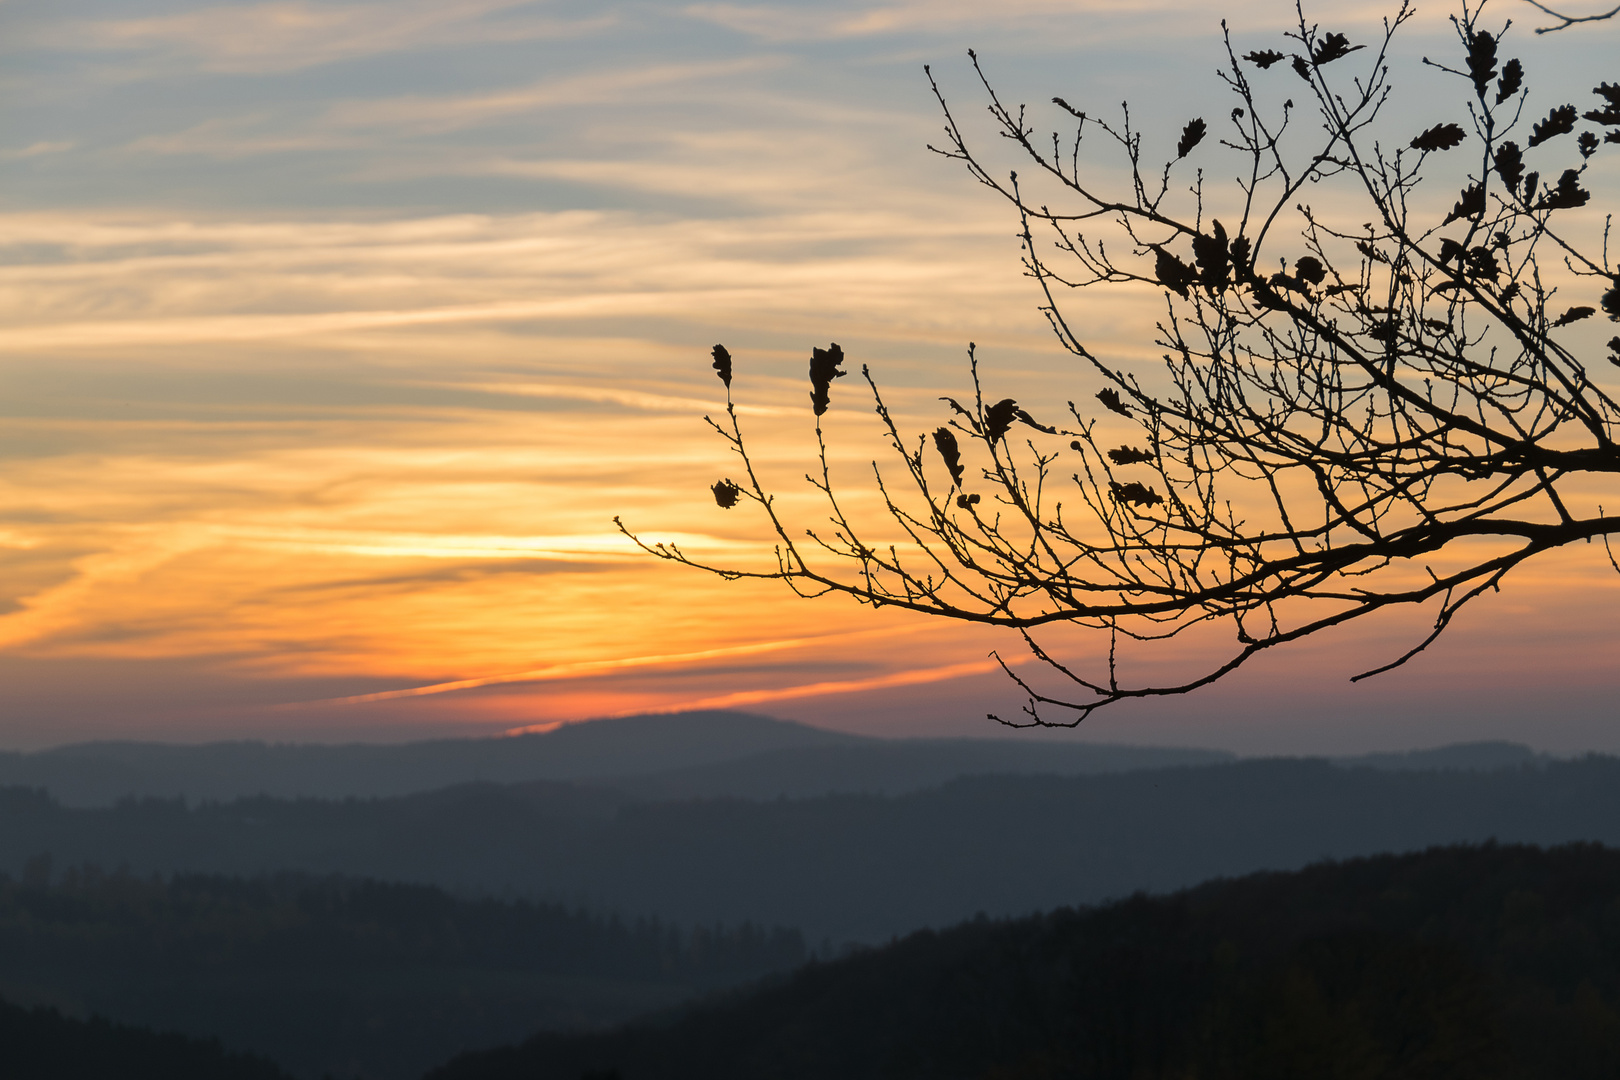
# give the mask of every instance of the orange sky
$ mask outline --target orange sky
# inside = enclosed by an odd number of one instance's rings
[[[92,737],[393,739],[448,731],[489,732],[629,711],[731,706],[877,733],[997,734],[983,715],[1018,703],[986,658],[996,635],[696,575],[640,557],[612,528],[611,518],[724,560],[766,557],[760,520],[714,507],[706,486],[733,466],[700,419],[723,402],[706,353],[721,340],[738,356],[738,393],[764,465],[803,524],[814,519],[799,482],[814,444],[802,377],[809,346],[834,340],[880,374],[904,422],[919,431],[938,423],[937,395],[963,391],[966,341],[977,341],[998,396],[1060,401],[1077,393],[1018,270],[1014,221],[923,145],[938,133],[919,65],[930,61],[957,99],[969,99],[968,44],[1026,98],[1141,95],[1148,109],[1176,117],[1212,92],[1217,26],[1206,4],[1064,2],[970,3],[648,4],[514,2],[155,4],[140,18],[79,2],[0,10],[10,114],[0,132],[0,681],[0,747],[40,746]],[[1594,548],[1549,558],[1474,611],[1425,661],[1367,687],[1344,682],[1362,660],[1395,652],[1415,624],[1369,626],[1300,649],[1201,697],[1099,716],[1087,737],[1273,750],[1370,748],[1499,735],[1558,749],[1611,748],[1620,583]],[[829,430],[856,509],[874,504],[860,478],[881,445],[856,378],[836,383]],[[1100,350],[1139,356],[1155,296],[1113,297],[1083,317]],[[1280,25],[1291,5],[1244,3],[1229,13],[1242,33]],[[1438,8],[1412,34],[1414,54],[1445,30]],[[1556,56],[1601,57],[1613,34]],[[1347,27],[1381,5],[1336,6]]]

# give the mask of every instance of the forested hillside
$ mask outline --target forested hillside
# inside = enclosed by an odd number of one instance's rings
[[[75,868],[48,885],[46,868],[36,860],[23,882],[0,881],[0,996],[218,1039],[233,1049],[253,1050],[309,1077],[411,1078],[453,1054],[526,1036],[539,1028],[598,1027],[804,961],[806,949],[798,932],[745,925],[686,930],[652,920],[633,923],[525,901],[461,900],[429,887],[286,875],[260,879],[181,877],[166,881]]]
[[[1586,840],[1620,844],[1620,759],[1595,757],[1486,772],[1343,768],[1320,761],[1275,760],[1076,777],[983,775],[896,797],[847,795],[805,799],[636,801],[619,793],[565,784],[469,785],[400,799],[335,801],[256,799],[190,806],[176,801],[132,801],[107,809],[66,809],[37,792],[0,791],[0,868],[17,874],[31,857],[49,852],[60,866],[90,862],[134,871],[254,875],[287,870],[431,883],[473,894],[520,895],[694,924],[749,921],[802,928],[812,944],[879,941],[926,926],[945,926],[983,911],[997,917],[1184,887],[1218,876],[1299,867],[1316,860],[1488,840],[1549,844]]]
[[[1321,1077],[1336,1080],[1610,1080],[1620,1073],[1620,852],[1591,845],[1546,850],[1489,845],[1318,865],[1299,872],[1220,881],[1167,897],[1139,896],[1098,909],[1061,911],[1009,922],[981,920],[802,970],[786,983],[694,1008],[677,1018],[594,1035],[542,1035],[516,1048],[472,1055],[431,1074],[431,1080],[574,1080],[594,1074],[632,1080],[867,1080],[1084,1077],[1088,1080],[1296,1080]]]
[[[46,1006],[28,1009],[0,1000],[0,1074],[8,1080],[289,1080],[288,1075],[264,1058],[225,1052],[217,1042],[111,1023],[101,1018],[76,1020]]]

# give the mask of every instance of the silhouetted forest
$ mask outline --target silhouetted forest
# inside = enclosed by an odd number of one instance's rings
[[[457,1052],[525,1036],[542,1027],[581,1028],[616,1022],[715,988],[798,966],[806,954],[798,932],[745,925],[684,930],[651,919],[632,922],[527,901],[462,900],[430,887],[285,874],[253,881],[201,875],[158,880],[87,868],[70,870],[52,882],[45,860],[35,859],[20,882],[0,879],[0,992],[16,1000],[55,1003],[80,1014],[103,1013],[116,1019],[218,1037],[233,1048],[252,1049],[306,1075],[410,1078]]]
[[[0,1000],[0,1074],[8,1080],[288,1080],[287,1074],[263,1058],[225,1052],[217,1040],[201,1040],[111,1023],[104,1018],[72,1019],[46,1006],[28,1009]]]
[[[249,876],[286,870],[430,883],[471,894],[520,895],[695,924],[744,921],[799,927],[811,942],[879,941],[926,926],[948,926],[981,910],[999,917],[1193,885],[1217,876],[1300,867],[1314,861],[1487,840],[1544,844],[1591,841],[1620,845],[1620,759],[1594,757],[1488,771],[1396,771],[1284,759],[1075,777],[982,775],[895,797],[847,795],[803,799],[640,802],[603,789],[565,784],[469,785],[397,799],[328,801],[260,798],[193,806],[176,801],[129,801],[108,809],[65,809],[38,792],[0,791],[0,868],[15,874],[35,855],[49,852],[59,864],[128,865],[135,873],[220,873]]]
[[[1299,872],[1223,880],[1167,897],[1137,896],[1099,909],[1065,910],[1005,923],[982,919],[942,932],[919,932],[887,947],[805,968],[783,983],[605,1034],[539,1036],[518,1047],[470,1055],[430,1074],[431,1080],[570,1080],[593,1075],[635,1080],[772,1080],[1085,1077],[1089,1080],[1296,1080],[1300,1078],[1434,1080],[1610,1080],[1620,1073],[1620,852],[1589,845],[1555,849],[1486,845],[1317,865]]]

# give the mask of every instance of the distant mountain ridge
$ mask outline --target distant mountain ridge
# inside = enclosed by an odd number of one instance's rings
[[[136,742],[93,742],[28,753],[0,753],[0,786],[43,788],[66,806],[108,806],[125,797],[223,801],[263,795],[285,798],[376,798],[412,795],[466,783],[585,782],[645,801],[702,798],[809,798],[832,794],[902,795],[972,775],[1089,775],[1237,761],[1228,751],[1013,738],[871,738],[746,713],[710,711],[602,719],[514,737],[446,739],[397,744],[280,744],[229,742],[189,745]],[[1337,765],[1394,770],[1485,770],[1531,765],[1548,760],[1518,743],[1478,742],[1405,753],[1383,753],[1333,759]]]
[[[940,784],[961,775],[991,772],[1081,774],[1232,760],[1225,752],[1006,739],[876,739],[741,712],[709,711],[605,719],[564,726],[543,734],[385,744],[320,745],[232,742],[191,745],[100,741],[29,753],[0,753],[0,786],[38,787],[70,806],[107,806],[126,796],[224,801],[261,795],[289,798],[377,798],[416,794],[464,783],[590,782],[644,798],[813,796],[839,792],[895,794]]]

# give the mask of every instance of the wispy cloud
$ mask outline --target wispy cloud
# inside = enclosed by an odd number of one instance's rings
[[[344,60],[387,53],[493,41],[576,37],[605,30],[616,22],[612,14],[572,20],[530,15],[495,20],[488,17],[538,6],[534,0],[399,0],[391,3],[331,4],[286,0],[282,2],[205,7],[177,13],[132,19],[65,20],[35,29],[31,44],[67,51],[157,52],[189,60],[204,71],[238,74],[288,72]]]

